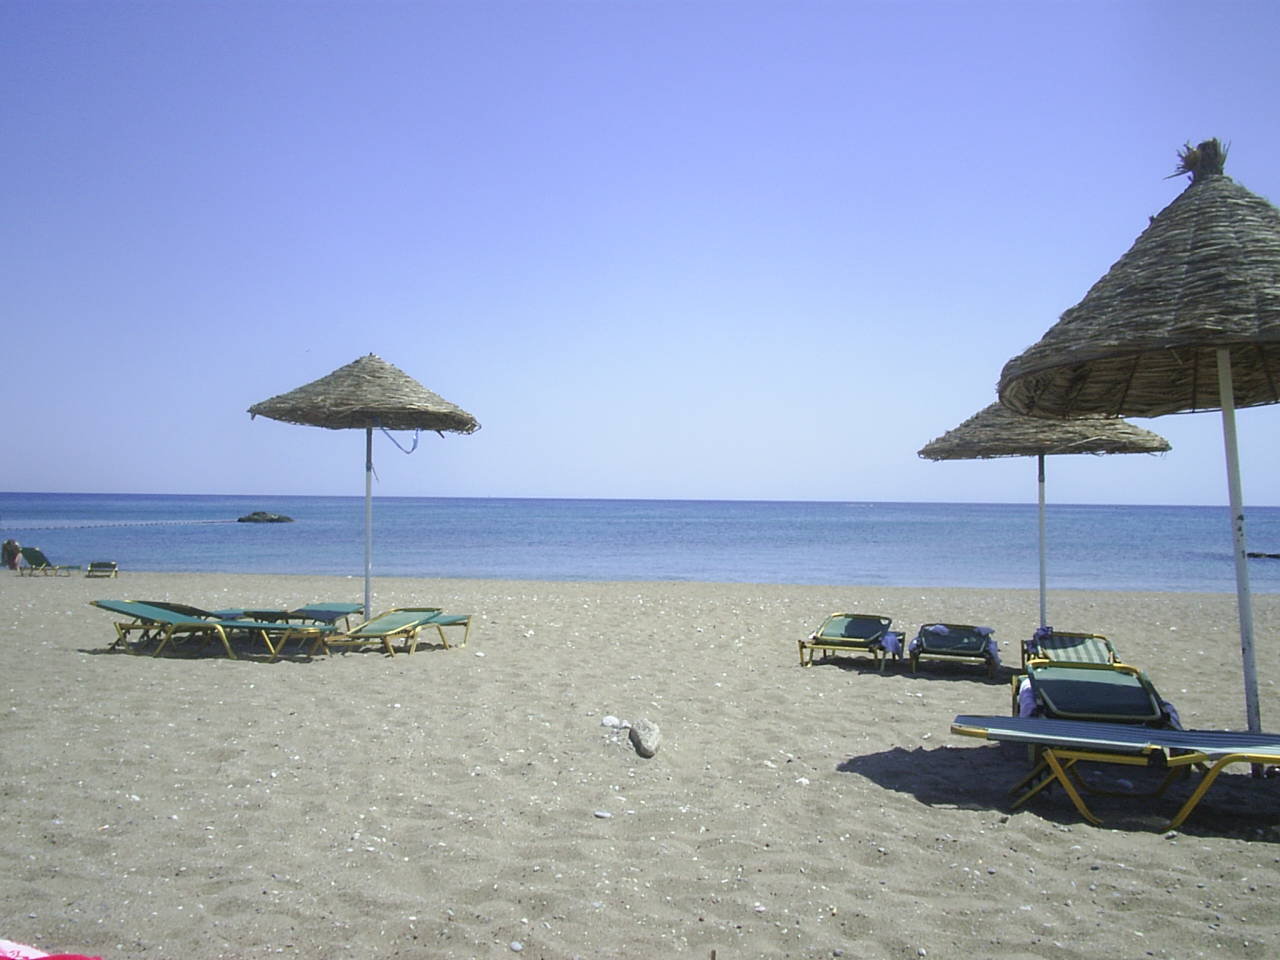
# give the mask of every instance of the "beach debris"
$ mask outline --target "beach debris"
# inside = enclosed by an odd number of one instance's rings
[[[593,815],[599,819],[611,819],[613,815],[611,812],[604,810],[596,810]]]
[[[613,729],[625,729],[628,725],[626,722],[615,716],[611,715],[605,715],[601,721],[601,726]]]
[[[631,723],[629,737],[638,755],[645,758],[650,758],[655,755],[661,743],[661,731],[657,724],[644,718]]]

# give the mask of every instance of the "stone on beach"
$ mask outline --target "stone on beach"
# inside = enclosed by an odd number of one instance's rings
[[[649,759],[655,755],[661,743],[661,731],[657,724],[645,719],[641,719],[631,723],[629,737],[639,756]]]

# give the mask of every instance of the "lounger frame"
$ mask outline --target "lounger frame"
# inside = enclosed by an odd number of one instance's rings
[[[1164,730],[1132,725],[1037,718],[1011,718],[957,715],[950,729],[955,734],[993,740],[1027,743],[1038,748],[1038,759],[1032,770],[1010,789],[1012,809],[1017,809],[1054,784],[1060,785],[1078,812],[1089,822],[1100,826],[1103,822],[1086,804],[1083,794],[1144,797],[1161,796],[1171,783],[1197,769],[1204,771],[1199,783],[1164,829],[1177,829],[1192,813],[1224,769],[1234,764],[1273,765],[1280,762],[1280,734],[1209,731]],[[1106,791],[1090,785],[1079,776],[1076,766],[1083,762],[1162,769],[1167,772],[1156,790],[1146,792]]]
[[[825,658],[833,654],[871,654],[883,672],[890,658],[896,661],[901,659],[901,635],[890,630],[892,623],[890,618],[872,614],[850,613],[835,613],[828,616],[821,626],[807,638],[798,639],[800,666],[811,666],[814,661],[814,651],[822,650]],[[892,635],[899,639],[898,650],[890,652],[886,649],[885,640]],[[836,627],[843,620],[844,626],[837,635],[831,628]]]

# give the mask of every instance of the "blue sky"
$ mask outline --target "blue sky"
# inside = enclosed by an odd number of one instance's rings
[[[0,230],[7,403],[3,489],[29,491],[361,494],[363,435],[251,420],[244,410],[373,351],[477,416],[484,429],[470,437],[425,436],[412,457],[377,438],[378,495],[1026,501],[1036,497],[1032,462],[926,463],[915,451],[992,401],[999,371],[1081,297],[1185,185],[1171,174],[1179,145],[1215,136],[1231,142],[1227,173],[1261,196],[1280,199],[1279,5],[1266,2],[856,2],[852,0],[382,0],[246,2],[6,0],[0,7],[4,204]],[[1168,456],[1053,457],[1049,493],[1055,502],[1225,503],[1220,416],[1208,413],[1137,422],[1172,441]],[[1276,407],[1240,413],[1245,502],[1280,505]]]

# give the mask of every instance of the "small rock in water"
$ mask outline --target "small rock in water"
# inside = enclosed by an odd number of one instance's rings
[[[656,754],[661,742],[661,732],[657,724],[642,718],[631,725],[629,736],[631,741],[637,752],[641,757],[650,758]]]

